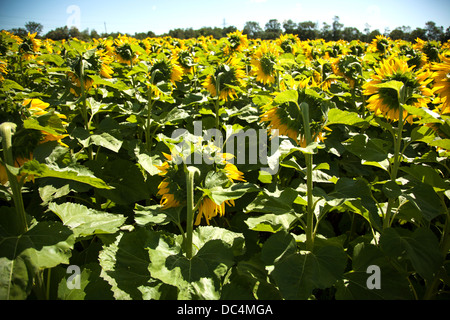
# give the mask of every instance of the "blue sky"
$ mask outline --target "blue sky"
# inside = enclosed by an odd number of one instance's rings
[[[295,22],[309,21],[318,22],[321,29],[323,21],[331,25],[334,16],[339,16],[344,26],[355,27],[363,31],[367,22],[371,30],[378,29],[382,32],[387,28],[391,30],[402,25],[413,28],[424,27],[426,22],[431,20],[445,29],[450,26],[450,0],[429,0],[425,1],[411,0],[256,0],[148,0],[128,0],[116,1],[94,0],[12,0],[8,1],[0,0],[0,29],[22,28],[27,21],[36,21],[44,26],[44,34],[51,30],[68,24],[78,25],[80,30],[93,29],[100,33],[105,31],[105,23],[107,32],[116,32],[129,33],[153,31],[157,34],[162,34],[176,28],[222,27],[224,23],[242,29],[247,21],[258,21],[262,28],[271,19],[276,19],[280,22],[291,19]]]

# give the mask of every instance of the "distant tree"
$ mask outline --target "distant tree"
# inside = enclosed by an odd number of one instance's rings
[[[77,27],[73,26],[69,29],[69,37],[72,38],[76,38],[81,39],[82,35],[82,34],[78,29]]]
[[[413,42],[418,38],[422,40],[428,40],[427,33],[426,35],[426,30],[418,27],[410,33],[409,41]]]
[[[50,31],[45,35],[45,37],[56,41],[66,39],[66,40],[70,38],[69,31],[68,27],[66,26],[62,27],[60,27]]]
[[[283,22],[283,27],[286,34],[295,34],[297,30],[297,24],[295,23],[290,19],[288,20]]]
[[[90,34],[90,38],[93,39],[101,38],[100,37],[100,36],[94,28],[93,30],[91,30]]]
[[[376,30],[373,30],[367,35],[366,42],[370,42],[378,36],[381,35],[380,31],[378,29],[374,29]]]
[[[426,34],[429,40],[434,40],[438,41],[442,39],[444,34],[443,28],[442,26],[440,27],[436,26],[436,23],[432,21],[428,21],[425,25],[426,25],[425,31],[426,29]]]
[[[28,36],[27,35],[27,30],[23,28],[19,28],[21,27],[17,28],[14,28],[10,30],[9,31],[17,36],[22,37]]]
[[[247,21],[243,29],[243,34],[248,35],[246,36],[250,39],[254,39],[259,38],[262,36],[263,30],[260,26],[258,22],[252,21]]]
[[[344,40],[349,41],[357,40],[361,38],[362,34],[357,28],[353,27],[346,27],[342,30],[341,34],[341,38]]]
[[[343,27],[343,24],[338,21],[340,20],[339,16],[334,16],[332,26],[332,40],[336,41],[340,39],[341,39],[341,31]]]
[[[327,41],[328,41],[332,40],[333,36],[332,30],[330,25],[325,22],[323,22],[323,28],[322,26],[320,37]]]
[[[41,36],[40,35],[43,30],[43,25],[39,23],[31,21],[30,21],[25,24],[25,28],[30,34],[37,33],[37,36]]]
[[[443,36],[443,37],[442,41],[445,42],[449,40],[450,40],[450,25],[446,30]]]
[[[227,26],[222,29],[222,37],[226,37],[227,34],[237,31],[237,28],[234,26]]]
[[[281,25],[278,21],[277,19],[272,19],[268,22],[266,23],[264,33],[264,38],[267,39],[274,39],[278,38],[281,34],[282,32]]]
[[[301,22],[297,24],[297,28],[296,32],[295,32],[301,40],[311,40],[315,39],[319,37],[319,31],[317,28],[317,23],[315,23],[311,21],[304,21],[306,22]]]

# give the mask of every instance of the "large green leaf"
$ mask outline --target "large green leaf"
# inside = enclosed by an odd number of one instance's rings
[[[378,246],[364,243],[358,243],[353,250],[352,265],[352,270],[344,274],[343,280],[338,282],[337,289],[336,298],[340,300],[395,300],[414,299],[413,294],[409,286],[408,275],[406,272],[400,272],[390,263],[388,259]],[[372,285],[374,281],[379,281],[379,287],[368,286],[368,282]],[[378,267],[378,271],[371,271],[370,266]],[[370,279],[371,276],[380,276],[377,280]],[[379,274],[374,274],[379,271]]]
[[[120,233],[114,242],[105,246],[99,255],[99,262],[102,269],[100,276],[104,279],[111,285],[115,299],[123,300],[127,300],[131,299],[135,300],[142,299],[142,292],[139,290],[150,283],[150,274],[148,270],[148,266],[150,262],[146,248],[157,246],[160,236],[159,234],[139,227],[135,231],[127,233]]]
[[[371,138],[371,137],[365,134],[358,134],[348,139],[342,143],[346,149],[360,158],[360,159],[370,161],[380,162],[386,159],[388,155],[388,151],[390,146],[390,142],[384,140]]]
[[[54,203],[50,203],[48,208],[52,211],[62,220],[63,224],[70,227],[76,237],[81,237],[96,234],[105,234],[117,232],[124,223],[127,218],[122,215],[103,212],[92,209],[80,204],[72,203],[64,203],[59,205]]]
[[[44,269],[54,267],[62,263],[67,264],[71,255],[71,250],[74,244],[74,237],[71,230],[59,222],[47,221],[36,223],[26,233],[17,236],[9,234],[4,228],[0,228],[0,299],[26,299],[31,289],[37,271]]]
[[[78,165],[73,165],[69,167],[61,168],[54,166],[50,166],[39,162],[35,160],[25,162],[20,171],[21,174],[27,174],[31,175],[35,178],[51,177],[81,182],[92,186],[96,188],[103,189],[112,189],[103,180],[96,177],[85,167]]]
[[[427,280],[431,280],[442,264],[443,258],[439,249],[439,244],[435,236],[432,231],[426,228],[419,228],[412,232],[406,229],[394,228],[388,228],[383,231],[380,240],[381,249],[389,256],[399,261],[406,258],[410,261],[414,270]]]
[[[354,125],[352,126],[361,127],[367,125],[368,121],[360,117],[356,112],[352,112],[343,110],[336,108],[334,108],[329,110],[328,114],[328,118],[327,125],[328,126],[335,124]]]
[[[347,262],[347,257],[342,247],[328,241],[322,241],[314,247],[313,252],[302,251],[298,251],[295,244],[294,236],[280,231],[281,235],[277,234],[273,235],[274,241],[264,243],[262,257],[266,263],[273,260],[273,271],[269,274],[274,280],[285,299],[309,299],[314,289],[325,289],[334,285],[338,280],[342,278]],[[273,245],[278,242],[281,245]]]
[[[252,215],[246,219],[245,223],[248,225],[251,230],[258,231],[262,231],[275,233],[281,230],[281,229],[288,230],[291,225],[297,218],[295,210],[292,206],[298,196],[298,192],[291,188],[284,188],[286,189],[274,191],[273,193],[265,190],[258,195],[245,209],[246,213],[265,213],[262,215]]]
[[[234,263],[233,254],[242,252],[243,239],[242,235],[223,229],[211,227],[200,227],[195,230],[193,237],[194,244],[198,250],[192,259],[188,259],[182,252],[181,247],[166,239],[160,238],[157,246],[148,248],[151,263],[149,267],[151,275],[167,284],[177,287],[179,290],[178,299],[219,299],[220,297],[223,278],[229,269]]]

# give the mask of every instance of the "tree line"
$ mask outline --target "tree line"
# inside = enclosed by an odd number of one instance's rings
[[[413,42],[418,38],[428,41],[439,41],[444,42],[450,39],[450,25],[444,32],[444,27],[437,26],[435,22],[431,21],[426,22],[424,28],[417,27],[414,31],[411,27],[405,26],[398,27],[393,30],[385,29],[382,33],[378,29],[370,30],[370,26],[366,24],[366,28],[362,31],[354,27],[345,27],[340,21],[339,17],[335,16],[331,24],[323,22],[321,28],[318,22],[306,21],[297,23],[290,19],[281,23],[276,19],[270,19],[262,29],[258,22],[252,21],[247,21],[242,31],[250,39],[276,39],[282,34],[293,34],[298,36],[302,40],[306,40],[323,39],[327,41],[331,41],[344,40],[348,41],[357,40],[369,42],[377,36],[381,34],[394,40],[404,40]],[[25,36],[28,32],[35,33],[40,37],[56,40],[75,38],[86,41],[95,38],[116,37],[120,32],[106,33],[99,33],[95,30],[84,29],[82,32],[75,27],[68,28],[67,26],[57,28],[42,35],[43,28],[42,24],[30,21],[25,24],[25,28],[16,28],[9,31],[19,36]],[[217,39],[224,37],[229,33],[238,29],[234,26],[221,27],[203,27],[198,29],[188,28],[180,28],[172,29],[167,33],[158,36],[160,37],[169,36],[180,39],[195,38],[202,36],[211,36]],[[148,37],[158,37],[154,32],[149,31],[147,32],[137,32],[133,35],[129,34],[137,39],[144,39]]]

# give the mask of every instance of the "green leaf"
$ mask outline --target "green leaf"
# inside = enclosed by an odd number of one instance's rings
[[[234,264],[233,259],[233,251],[236,251],[235,242],[239,248],[243,241],[243,237],[238,234],[225,230],[221,232],[219,228],[208,227],[207,229],[203,228],[195,229],[193,237],[194,243],[199,250],[192,259],[188,259],[183,255],[180,247],[166,238],[161,237],[156,247],[150,247],[148,250],[151,262],[149,268],[151,275],[169,285],[177,287],[179,290],[178,299],[191,299],[196,298],[212,300],[219,299],[221,290],[221,284],[225,275],[230,267]]]
[[[68,264],[71,256],[71,250],[74,244],[74,237],[71,230],[59,222],[47,221],[37,223],[33,226],[24,234],[17,236],[9,234],[5,229],[0,228],[0,252],[2,253],[0,259],[0,299],[5,300],[14,299],[26,299],[31,290],[36,272],[43,269],[52,268],[62,263]]]
[[[142,295],[141,288],[149,285],[151,277],[148,268],[150,262],[147,247],[157,247],[160,235],[158,233],[142,228],[138,228],[132,232],[119,234],[114,242],[109,244],[105,245],[99,255],[99,262],[102,269],[100,276],[108,282],[111,286],[114,294],[114,298],[120,300],[135,300],[142,299]]]
[[[327,126],[335,124],[339,124],[350,125],[358,127],[362,127],[367,124],[368,124],[367,120],[366,120],[362,118],[355,112],[351,112],[343,110],[336,108],[331,108],[328,113],[328,117]]]
[[[220,204],[224,202],[224,201],[233,200],[240,198],[247,193],[251,192],[260,191],[254,184],[248,183],[234,183],[233,185],[227,188],[223,188],[219,186],[211,188],[208,193],[210,197],[216,204]]]
[[[433,187],[435,191],[439,192],[440,191],[444,191],[450,189],[450,186],[448,182],[444,180],[444,179],[437,170],[429,166],[423,165],[416,165],[412,164],[408,167],[400,167],[400,171],[401,170],[407,173],[418,181],[422,182],[429,185]]]
[[[134,209],[136,223],[140,226],[145,226],[149,224],[165,225],[171,222],[180,223],[180,213],[182,206],[177,207],[173,208],[169,208],[163,209],[161,205],[143,206],[136,204]]]
[[[27,174],[31,175],[35,178],[51,177],[76,181],[84,183],[100,189],[112,189],[104,181],[96,177],[86,168],[80,165],[63,168],[58,168],[54,166],[49,166],[45,164],[39,162],[35,160],[32,160],[25,163],[20,170],[20,174]]]
[[[298,94],[297,90],[287,90],[277,94],[277,95],[274,100],[275,103],[280,105],[283,104],[291,102],[296,104],[297,106],[298,104]]]
[[[388,257],[381,251],[379,247],[371,244],[360,243],[355,246],[353,251],[352,264],[352,270],[344,274],[343,281],[339,281],[337,285],[336,299],[341,300],[392,300],[415,299],[409,285],[408,276],[406,272],[402,273],[395,269],[389,261]],[[367,271],[370,266],[374,266],[379,267],[380,273],[380,288],[368,288],[367,283],[373,273]]]
[[[388,151],[390,146],[390,142],[384,140],[372,138],[365,134],[358,134],[345,141],[342,143],[346,149],[357,156],[363,160],[380,162],[386,159],[388,155]]]
[[[402,90],[403,86],[404,88],[404,83],[400,81],[392,80],[390,81],[389,81],[374,85],[375,87],[380,88],[391,89],[396,91],[398,96],[399,97],[400,97]]]
[[[282,242],[286,245],[271,250],[271,255],[277,257],[274,265],[274,269],[269,275],[274,279],[284,298],[290,300],[305,299],[309,299],[314,289],[325,289],[334,285],[338,280],[342,278],[347,262],[347,257],[342,247],[333,244],[329,244],[325,241],[319,245],[315,246],[312,252],[299,252],[293,248],[293,236],[287,236]],[[278,256],[275,251],[279,252]]]
[[[414,270],[427,280],[431,280],[442,264],[443,258],[439,249],[439,243],[432,231],[426,228],[419,228],[412,232],[406,229],[394,228],[388,228],[383,231],[380,240],[381,249],[389,256],[399,261],[402,257],[408,259],[411,263]]]
[[[123,215],[103,212],[88,208],[82,205],[74,203],[64,203],[59,205],[54,203],[50,203],[48,208],[52,211],[62,220],[63,224],[69,227],[74,233],[75,237],[82,237],[97,234],[108,234],[117,232],[124,223],[126,219]]]
[[[127,85],[120,80],[114,79],[104,79],[99,76],[95,75],[89,75],[89,76],[94,82],[94,84],[100,85],[104,85],[118,90],[121,91],[125,91],[130,89]]]
[[[113,135],[107,132],[102,132],[91,134],[83,128],[77,127],[72,131],[71,136],[76,139],[86,148],[92,145],[100,146],[110,150],[117,153],[120,149],[122,145],[123,141],[117,138]]]

